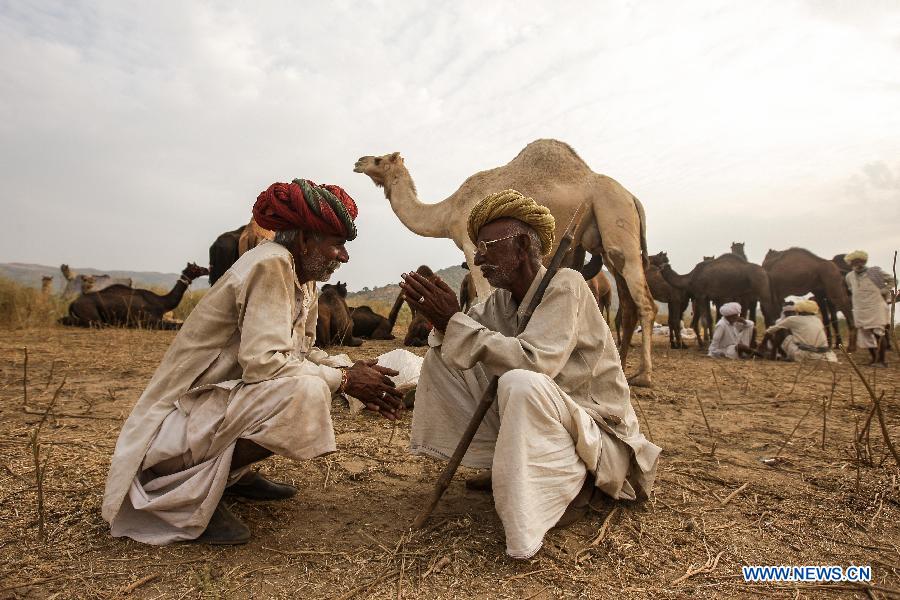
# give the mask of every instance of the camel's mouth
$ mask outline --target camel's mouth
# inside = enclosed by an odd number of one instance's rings
[[[367,162],[367,157],[362,157],[356,161],[353,171],[359,173],[364,173],[364,169]]]

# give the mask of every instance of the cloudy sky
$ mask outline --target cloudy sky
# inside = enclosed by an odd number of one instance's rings
[[[360,205],[360,237],[349,245],[352,261],[337,274],[354,289],[396,281],[399,273],[425,262],[437,268],[460,262],[462,256],[451,241],[419,238],[404,228],[369,178],[351,171],[358,156],[401,151],[425,203],[447,198],[471,173],[508,163],[529,141],[547,136],[569,142],[595,171],[615,178],[646,204],[650,252],[666,249],[676,268],[687,270],[703,255],[725,252],[732,241],[745,241],[750,259],[760,262],[767,249],[800,245],[827,257],[858,247],[869,249],[875,262],[887,267],[900,235],[900,1],[747,2],[307,2],[208,3],[192,2],[50,2],[0,1],[0,200],[8,217],[0,241],[0,260],[117,269],[177,271],[189,260],[206,264],[208,244],[221,232],[246,223],[257,194],[271,182],[303,177],[344,186]]]

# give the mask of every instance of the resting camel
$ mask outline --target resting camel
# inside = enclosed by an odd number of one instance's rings
[[[773,324],[780,313],[779,308],[772,294],[767,274],[763,268],[732,254],[724,254],[714,260],[701,262],[687,275],[679,275],[671,268],[667,258],[661,269],[662,276],[672,286],[683,290],[696,300],[699,306],[692,319],[692,327],[696,332],[701,313],[706,313],[711,322],[713,317],[709,313],[709,301],[714,302],[717,307],[726,302],[739,301],[746,316],[748,304],[759,299],[767,326]],[[703,346],[698,333],[698,345]]]
[[[686,290],[673,286],[666,281],[661,272],[662,266],[668,264],[668,258],[664,251],[650,257],[647,272],[647,280],[654,299],[658,301],[667,303],[670,347],[674,349],[681,349],[686,347],[681,337],[682,321],[682,316],[688,305],[690,298]]]
[[[427,345],[427,340],[432,328],[431,324],[423,314],[417,310],[415,306],[405,300],[402,290],[398,295],[390,312],[388,319],[392,329],[396,321],[405,301],[412,315],[412,319],[408,327],[406,335],[404,339],[404,345],[411,347],[423,347]],[[432,269],[426,265],[422,265],[417,268],[416,272],[426,278],[433,281],[436,277]]]
[[[832,341],[832,328],[834,332],[834,340],[837,345],[842,343],[838,325],[836,311],[840,310],[844,315],[850,328],[850,341],[851,349],[855,344],[855,332],[853,328],[852,305],[845,287],[844,278],[835,262],[824,259],[803,248],[794,247],[781,251],[769,250],[761,264],[768,274],[772,290],[776,300],[780,302],[788,295],[802,296],[808,293],[813,294],[819,307],[824,323],[829,345]]]
[[[113,285],[122,285],[131,288],[133,284],[132,278],[127,278],[112,277],[106,274],[92,275],[75,274],[67,264],[61,264],[60,269],[66,282],[62,295],[65,298],[82,295],[88,291],[99,291]],[[90,277],[90,286],[86,291],[85,286],[85,280]]]
[[[588,207],[577,233],[575,242],[593,255],[599,254],[615,278],[623,312],[624,333],[620,350],[623,365],[639,317],[642,325],[642,356],[638,373],[630,380],[633,385],[652,385],[651,334],[654,305],[644,274],[646,255],[646,222],[642,204],[614,179],[593,172],[569,145],[555,140],[542,139],[528,144],[509,164],[472,175],[450,196],[441,202],[426,204],[419,200],[414,182],[398,152],[381,156],[364,156],[355,163],[354,171],[368,175],[375,185],[382,188],[393,210],[406,227],[420,236],[452,239],[465,254],[478,298],[485,298],[491,291],[480,270],[473,269],[475,249],[467,234],[467,219],[472,207],[490,193],[511,188],[533,198],[550,209],[556,220],[556,237],[557,243],[578,208],[587,201]]]
[[[52,292],[52,286],[53,276],[44,275],[42,277],[41,294],[42,298],[46,300],[51,296]]]
[[[236,262],[239,257],[238,246],[240,238],[246,226],[242,226],[237,229],[220,234],[209,248],[209,280],[210,286],[214,285],[223,274]]]
[[[318,295],[318,316],[316,328],[316,345],[324,348],[332,345],[355,346],[361,346],[364,341],[352,335],[354,326],[346,300],[346,284],[339,281],[335,284],[327,284],[323,285]]]
[[[113,285],[95,292],[86,293],[72,302],[69,307],[69,315],[59,320],[64,325],[87,327],[116,326],[161,329],[172,328],[162,319],[165,313],[175,309],[181,301],[185,292],[193,280],[209,273],[208,269],[189,262],[172,289],[167,295],[160,295],[148,290],[136,289],[123,285]]]
[[[377,313],[368,304],[349,308],[351,318],[353,322],[353,335],[362,339],[385,340],[392,340],[396,338],[391,332],[391,328],[388,319]]]

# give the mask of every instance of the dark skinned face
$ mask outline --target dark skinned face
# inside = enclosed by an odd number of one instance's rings
[[[309,281],[315,281],[326,282],[343,263],[349,262],[349,255],[345,247],[346,239],[339,236],[320,234],[316,236],[310,236],[304,232],[300,233],[295,250],[292,252],[297,266],[298,278],[302,283]]]
[[[487,244],[487,254],[476,251],[474,258],[474,264],[480,267],[483,275],[491,286],[512,291],[515,284],[522,278],[521,269],[523,261],[527,260],[527,256],[521,246],[522,234],[511,238]],[[518,228],[507,219],[501,219],[487,224],[479,230],[477,241],[491,242],[519,232]]]

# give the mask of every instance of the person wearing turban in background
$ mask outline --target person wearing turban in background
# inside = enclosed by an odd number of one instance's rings
[[[830,362],[837,362],[837,358],[829,346],[823,323],[818,314],[818,306],[814,300],[801,300],[792,305],[797,314],[787,316],[768,329],[760,345],[765,348],[770,341],[772,350],[770,358],[774,359],[776,351],[780,349],[786,359],[792,361],[815,360],[826,360]]]
[[[434,325],[419,379],[411,435],[411,452],[447,460],[455,449],[491,376],[499,377],[496,397],[461,464],[490,471],[466,482],[468,487],[493,491],[494,504],[505,530],[507,554],[515,558],[529,558],[540,550],[547,530],[570,523],[586,513],[591,496],[598,490],[615,499],[645,498],[652,488],[661,449],[645,439],[639,428],[614,340],[581,273],[561,268],[553,277],[525,330],[517,335],[519,321],[546,272],[540,260],[553,249],[554,220],[548,209],[512,189],[487,196],[470,211],[467,233],[477,249],[474,261],[496,292],[463,314],[454,291],[441,280],[432,282],[414,273],[403,274],[401,286],[407,300],[417,306]]]
[[[851,295],[854,324],[857,330],[857,342],[860,347],[868,349],[871,359],[870,364],[876,367],[886,367],[886,351],[888,347],[888,338],[886,334],[890,319],[889,302],[893,280],[878,266],[867,267],[868,252],[857,250],[846,255],[845,260],[853,269],[845,275],[845,279]]]
[[[356,237],[356,203],[339,187],[298,179],[289,184],[275,183],[260,194],[252,210],[259,225],[276,232],[275,239],[249,250],[221,277],[189,315],[123,427],[112,458],[102,510],[114,537],[126,536],[149,545],[191,540],[214,544],[240,544],[250,539],[249,529],[224,505],[223,494],[259,500],[285,499],[297,493],[294,487],[272,482],[251,469],[251,465],[275,453],[298,461],[336,451],[330,412],[332,395],[346,390],[370,409],[394,420],[403,401],[388,376],[398,373],[364,361],[345,369],[328,366],[338,364],[313,344],[317,317],[316,281],[326,281],[349,256],[344,244]]]
[[[741,318],[741,305],[736,302],[730,302],[722,305],[719,311],[721,318],[716,324],[713,336],[708,351],[709,357],[734,359],[754,356],[754,351],[749,347],[755,332],[755,326],[752,321]]]

